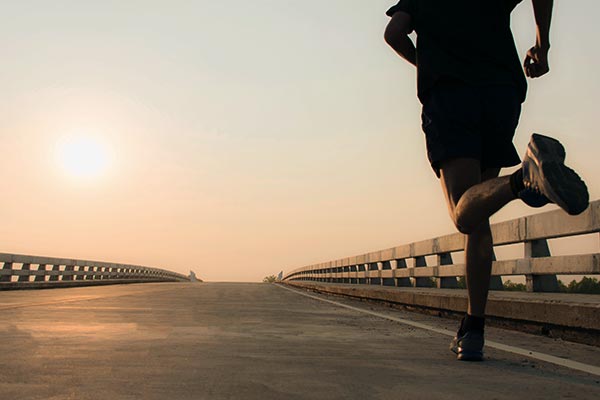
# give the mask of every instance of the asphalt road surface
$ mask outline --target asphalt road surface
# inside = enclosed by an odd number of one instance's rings
[[[313,298],[269,284],[203,283],[148,284],[28,291],[0,292],[0,399],[166,399],[445,399],[556,399],[561,398],[600,399],[600,376],[493,348],[486,348],[486,361],[479,363],[458,362],[448,348],[449,338],[442,334],[384,318],[413,321],[439,329],[456,329],[456,321],[398,310],[353,300],[312,294]],[[488,327],[485,335],[488,340],[573,361],[597,369],[600,365],[600,348]],[[319,299],[331,300],[354,308],[343,307]]]

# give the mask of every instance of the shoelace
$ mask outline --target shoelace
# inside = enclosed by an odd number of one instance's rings
[[[533,207],[540,207],[551,202],[542,192],[540,188],[528,181],[524,182],[525,189],[520,193],[518,197],[522,199],[529,205]]]
[[[535,193],[533,194],[542,195],[543,197],[543,193],[542,193],[540,188],[536,185],[532,184],[532,182],[528,181],[524,181],[525,190],[531,192]]]

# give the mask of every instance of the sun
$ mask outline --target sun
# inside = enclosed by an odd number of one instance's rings
[[[65,172],[74,177],[82,179],[95,178],[102,176],[108,170],[110,162],[110,155],[107,146],[103,143],[95,138],[90,136],[73,136],[61,141],[57,147],[57,161]]]

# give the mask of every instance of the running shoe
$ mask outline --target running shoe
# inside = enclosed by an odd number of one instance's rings
[[[450,345],[450,350],[457,354],[457,359],[463,361],[483,361],[484,336],[483,331],[477,330],[466,331],[460,338],[458,333],[453,339]]]
[[[519,195],[527,204],[531,203],[544,205],[544,196],[548,201],[556,204],[571,215],[577,215],[585,211],[589,203],[589,195],[586,185],[576,172],[564,164],[565,156],[564,147],[555,139],[539,134],[533,134],[522,162],[524,186],[523,196]]]

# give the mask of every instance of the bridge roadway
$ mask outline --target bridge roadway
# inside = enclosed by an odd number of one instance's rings
[[[297,294],[276,285],[261,284],[210,283],[206,284],[168,283],[26,291],[0,292],[0,333],[0,399],[169,399],[452,399],[559,398],[600,399],[600,376],[563,367],[491,348],[487,352],[487,361],[480,363],[458,362],[448,350],[446,336]],[[600,348],[490,328],[486,334],[489,340],[573,360],[600,367]],[[364,310],[442,328],[455,329],[456,321],[402,311],[359,301],[315,295]]]

